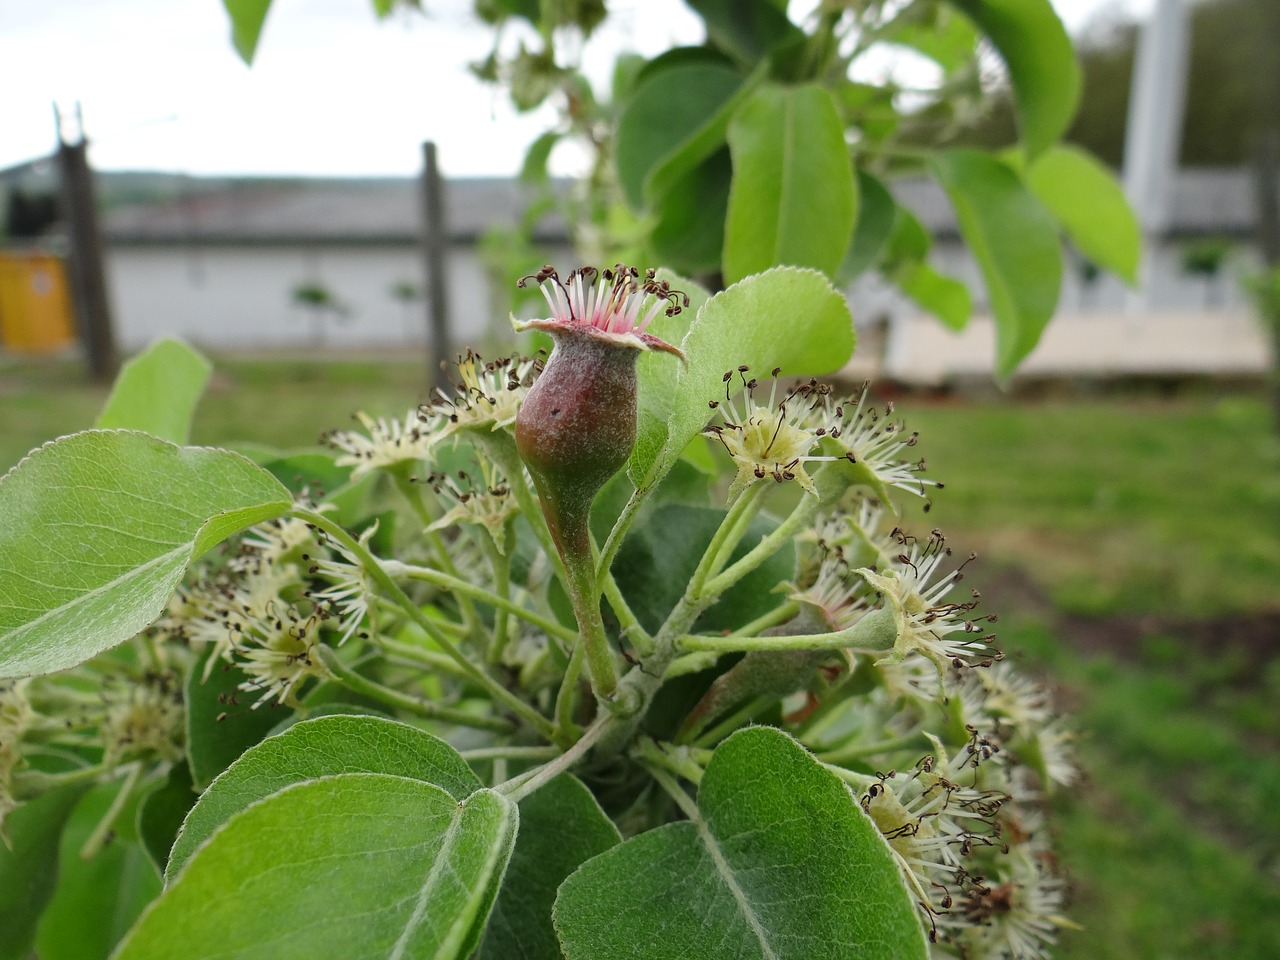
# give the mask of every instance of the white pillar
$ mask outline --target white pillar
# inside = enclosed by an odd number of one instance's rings
[[[1144,250],[1138,290],[1129,297],[1130,317],[1142,314],[1151,300],[1153,289],[1151,273],[1153,247],[1171,226],[1173,181],[1177,168],[1184,110],[1187,66],[1188,24],[1185,0],[1157,0],[1154,11],[1141,29],[1134,63],[1125,140],[1123,182],[1125,193],[1142,226]]]

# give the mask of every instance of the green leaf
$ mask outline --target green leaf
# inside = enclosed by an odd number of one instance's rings
[[[139,805],[136,829],[143,847],[158,873],[164,874],[172,846],[185,818],[198,798],[187,762],[174,764],[164,782],[145,796]]]
[[[646,515],[623,544],[612,568],[629,606],[646,629],[655,632],[684,593],[702,555],[727,513],[724,509],[668,503]],[[727,591],[716,603],[703,613],[694,629],[711,632],[740,627],[777,606],[781,599],[772,589],[795,575],[794,549],[789,543]],[[758,516],[731,556],[730,563],[740,559],[776,526],[776,521]]]
[[[540,135],[530,146],[526,152],[518,178],[522,184],[533,185],[545,183],[549,177],[547,167],[550,154],[561,138],[561,133],[549,131]]]
[[[646,487],[660,479],[709,420],[708,401],[722,397],[724,372],[743,364],[765,372],[779,365],[787,376],[818,375],[841,369],[852,354],[854,343],[852,320],[846,300],[823,275],[811,270],[776,268],[742,281],[715,295],[702,306],[681,342],[688,363],[679,364],[666,422],[654,419],[662,404],[651,403],[640,408],[637,441],[627,470],[637,487]]]
[[[664,352],[646,351],[637,358],[637,419],[638,443],[646,444],[656,453],[666,436],[666,424],[670,416],[681,362]],[[673,289],[681,291],[689,297],[689,306],[673,317],[660,312],[649,325],[648,332],[670,343],[679,344],[712,294],[696,282],[664,268],[658,271],[657,279],[668,281]]]
[[[1061,251],[1054,221],[1011,169],[988,154],[974,150],[951,150],[938,155],[930,162],[935,175],[946,190],[954,207],[962,236],[981,268],[996,327],[997,354],[996,373],[1005,379],[1035,346],[1056,308],[1061,278]]]
[[[722,102],[712,114],[649,171],[644,183],[644,194],[650,206],[669,200],[680,184],[694,179],[704,184],[704,194],[691,197],[686,201],[693,205],[695,213],[706,210],[709,203],[708,196],[724,196],[723,206],[727,201],[731,169],[726,142],[727,131],[733,114],[758,86],[765,76],[764,70],[760,69],[743,79],[732,95]],[[721,182],[708,182],[710,170],[720,176]],[[708,162],[723,153],[723,164]],[[718,216],[722,225],[724,216]]]
[[[492,790],[480,790],[461,802],[441,788],[418,780],[376,773],[349,773],[300,783],[272,795],[235,815],[205,844],[132,930],[114,960],[201,960],[231,957],[277,960],[320,957],[450,960],[467,956],[510,855],[518,817],[515,806]]]
[[[233,45],[245,63],[251,65],[255,55],[263,26],[272,0],[223,0],[223,5],[231,19]]]
[[[40,920],[35,949],[41,960],[104,960],[160,889],[159,876],[137,839],[127,835],[117,836],[89,860],[82,859],[81,849],[104,816],[123,785],[119,781],[98,785],[84,796],[64,831],[59,856],[60,874],[55,895]],[[115,820],[118,828],[131,830],[135,809],[129,807]]]
[[[888,240],[893,229],[897,207],[892,195],[880,180],[859,168],[857,172],[859,205],[857,224],[849,247],[839,272],[842,278],[849,280],[857,277],[873,264]]]
[[[772,49],[802,36],[801,30],[789,21],[785,12],[785,3],[778,3],[771,0],[687,0],[688,4],[703,18],[709,40],[718,47],[730,53],[746,65],[752,65],[763,59]]]
[[[59,439],[36,450],[0,480],[0,647],[0,677],[47,673],[71,667],[132,637],[161,613],[190,562],[237,530],[284,513],[292,504],[288,492],[272,476],[237,454],[206,448],[179,447],[144,434],[124,431],[88,431]]]
[[[649,232],[648,243],[654,260],[686,273],[696,274],[711,273],[719,269],[723,251],[732,167],[728,149],[722,149],[668,185],[667,190],[655,203],[656,218]]]
[[[739,73],[723,63],[696,60],[692,62],[677,61],[667,68],[643,77],[618,122],[615,151],[618,177],[628,202],[635,210],[644,209],[649,199],[645,189],[646,179],[664,160],[680,152],[687,141],[696,137],[705,124],[715,120],[721,109],[735,94],[744,80]]]
[[[972,299],[968,288],[960,281],[939,273],[926,263],[920,262],[903,263],[894,274],[894,280],[903,292],[919,306],[954,330],[963,330],[972,314]]]
[[[262,740],[280,722],[283,709],[267,705],[252,710],[253,698],[248,696],[240,703],[238,686],[248,678],[239,667],[222,662],[211,650],[186,678],[186,735],[188,762],[196,789],[203,790],[248,748]],[[207,679],[204,675],[209,658],[215,658]]]
[[[856,183],[836,102],[828,91],[815,85],[793,87],[763,86],[735,112],[727,131],[734,169],[725,232],[723,270],[726,281],[732,282],[777,265],[812,267],[834,277],[844,257],[857,217]]]
[[[946,6],[914,5],[894,19],[884,38],[888,42],[909,47],[935,61],[947,74],[971,62],[976,53],[978,36],[971,22]]]
[[[1073,120],[1080,97],[1081,75],[1069,37],[1050,0],[952,0],[992,42],[1007,65],[1020,124],[1023,143],[1029,158],[1040,154],[1061,137]]]
[[[5,818],[0,846],[0,938],[0,960],[26,960],[34,940],[40,916],[52,897],[58,880],[60,840],[66,823],[88,786],[67,786],[42,795],[23,804]],[[47,772],[62,772],[72,768],[73,764],[65,763]]]
[[[673,823],[639,835],[587,862],[563,883],[555,905],[555,923],[567,960],[651,960],[656,957],[713,957],[717,960],[836,960],[923,960],[928,955],[921,924],[889,847],[845,786],[784,732],[758,726],[736,732],[715,751],[700,787],[696,820]]]
[[[302,493],[304,489],[310,488],[314,496],[317,489],[324,492],[326,498],[346,487],[350,481],[351,467],[337,466],[332,455],[319,452],[298,452],[282,456],[255,461],[275,477],[295,495]]]
[[[184,343],[173,339],[162,339],[123,366],[96,426],[105,429],[117,428],[139,430],[178,444],[187,443],[195,409],[213,369],[207,360]]]
[[[340,774],[363,773],[385,773],[429,782],[443,789],[456,800],[462,800],[482,786],[472,771],[452,747],[432,735],[395,721],[367,716],[337,715],[303,721],[249,749],[209,786],[187,817],[171,853],[165,876],[170,885],[200,845],[234,814],[256,802],[295,783]]]
[[[510,864],[474,960],[561,960],[562,956],[552,921],[552,908],[560,883],[584,862],[621,842],[618,830],[601,809],[593,795],[576,778],[563,774],[520,802],[520,830]]]
[[[1093,262],[1115,273],[1131,285],[1136,284],[1141,244],[1140,226],[1119,185],[1109,170],[1088,152],[1073,146],[1053,147],[1039,156],[1026,171],[1025,179],[1034,194],[1064,228],[1078,249]]]

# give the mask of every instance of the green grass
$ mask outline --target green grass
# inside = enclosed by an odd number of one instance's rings
[[[1163,960],[1167,958],[1272,958],[1280,900],[1280,645],[1261,642],[1199,646],[1216,631],[1196,626],[1197,618],[1231,619],[1280,609],[1280,452],[1261,396],[1200,392],[1168,400],[1120,395],[1075,402],[931,402],[907,397],[898,410],[920,437],[931,475],[947,482],[927,519],[911,511],[911,527],[942,526],[960,556],[975,549],[981,556],[968,575],[974,586],[1011,576],[1023,589],[996,593],[1001,641],[1022,664],[1045,672],[1077,719],[1085,782],[1055,798],[1058,845],[1076,891],[1072,915],[1085,929],[1065,935],[1063,956],[1077,960]],[[325,429],[344,426],[354,410],[399,417],[423,398],[424,365],[407,361],[326,363],[275,359],[222,361],[198,415],[193,442],[219,444],[247,441],[279,447],[310,446]],[[0,471],[41,441],[91,425],[106,391],[83,384],[78,367],[58,364],[0,365]],[[1109,637],[1130,638],[1112,650]]]
[[[1224,960],[1267,960],[1274,956],[1274,918],[1280,915],[1280,826],[1275,799],[1280,793],[1280,741],[1259,741],[1230,716],[1211,707],[1214,695],[1241,694],[1238,677],[1221,674],[1216,659],[1183,644],[1176,662],[1160,664],[1149,655],[1133,663],[1108,655],[1082,656],[1062,644],[1054,631],[1033,620],[1014,620],[1001,635],[1021,665],[1039,664],[1071,704],[1080,737],[1078,746],[1084,782],[1055,798],[1057,849],[1074,885],[1072,915],[1084,928],[1064,937],[1064,957],[1081,960],[1129,960],[1133,958],[1220,958]],[[1265,681],[1253,694],[1275,718],[1280,708]]]
[[[1261,396],[1217,396],[1207,393],[1161,402],[1148,398],[1117,397],[1083,402],[1020,404],[1005,402],[924,406],[908,401],[900,406],[909,427],[921,431],[920,449],[928,460],[929,474],[945,481],[947,488],[935,495],[933,517],[957,547],[1026,571],[1062,610],[1093,614],[1173,612],[1191,616],[1275,607],[1280,596],[1280,445],[1271,431]]]
[[[401,416],[427,398],[425,362],[368,360],[335,362],[282,358],[266,360],[215,360],[215,374],[199,408],[192,436],[192,443],[222,445],[244,442],[287,448],[313,445],[325,430],[348,427],[353,413],[360,409],[377,416]],[[6,470],[32,448],[59,435],[91,427],[106,397],[107,389],[86,384],[80,366],[64,362],[0,363],[0,471]]]

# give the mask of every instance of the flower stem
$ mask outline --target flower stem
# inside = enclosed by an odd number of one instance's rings
[[[450,674],[461,679],[470,679],[470,675],[459,667],[453,659],[436,651],[405,642],[393,640],[380,633],[373,638],[373,642],[379,647],[386,656],[397,658],[407,664],[412,664],[415,668],[427,667],[433,670]]]
[[[699,822],[700,818],[696,803],[680,785],[673,775],[658,765],[651,763],[645,763],[646,768],[659,784],[671,797],[691,821]]]
[[[651,483],[635,489],[616,520],[601,551],[597,566],[597,576],[603,576],[609,569],[641,507],[655,488],[656,484]]]
[[[561,750],[553,746],[528,746],[508,745],[472,749],[460,751],[460,755],[469,762],[499,759],[546,761],[554,759],[561,755]]]
[[[494,578],[495,595],[510,604],[510,560],[498,547],[487,531],[483,531],[480,537],[481,543],[490,563]],[[509,638],[510,617],[507,611],[502,609],[494,609],[494,625],[486,653],[486,661],[492,666],[500,662]]]
[[[541,508],[526,478],[525,470],[511,435],[505,432],[486,432],[476,435],[476,440],[506,478],[515,497],[521,514],[527,521],[543,552],[551,562],[556,576],[567,589],[567,576]]]
[[[864,652],[886,652],[891,650],[897,637],[897,619],[891,609],[875,608],[844,630],[819,634],[770,636],[744,636],[738,635],[718,636],[687,635],[680,638],[679,647],[684,652],[705,651],[733,652],[740,651],[796,651],[856,648]]]
[[[390,577],[403,577],[429,583],[449,591],[470,596],[499,610],[513,614],[548,634],[567,643],[573,642],[578,637],[576,632],[549,618],[543,616],[493,592],[446,573],[430,568],[407,564],[393,560],[380,560],[380,566]]]
[[[701,594],[713,598],[720,595],[774,554],[802,527],[811,522],[819,506],[819,498],[806,494],[784,521],[770,533],[761,539],[757,545],[731,566],[702,585]]]
[[[107,811],[95,826],[79,852],[80,859],[88,861],[97,855],[109,840],[115,823],[124,810],[140,780],[142,772],[142,763],[136,762],[131,765]]]
[[[443,651],[460,666],[468,677],[488,692],[492,699],[510,708],[514,713],[548,739],[555,733],[553,723],[477,665],[472,663],[400,587],[376,557],[337,523],[320,513],[295,506],[293,515],[309,523],[335,538],[356,557],[369,575],[387,594],[401,606],[414,622],[424,630]]]
[[[915,733],[874,743],[855,743],[816,754],[819,760],[829,764],[840,764],[870,756],[904,750],[917,746],[924,746],[926,742],[922,732]]]
[[[517,803],[563,772],[567,771],[583,758],[601,735],[614,721],[613,717],[607,713],[601,715],[587,730],[580,739],[561,755],[533,771],[497,787],[498,792],[505,794],[511,801]]]
[[[13,778],[12,791],[14,799],[21,801],[29,800],[55,789],[92,782],[110,770],[103,762],[59,773],[50,773],[38,770],[29,770],[16,773]]]
[[[578,643],[573,649],[555,701],[555,709],[556,727],[560,738],[570,737],[576,728],[573,718],[576,701],[576,694],[584,657],[584,646]]]
[[[690,581],[688,589],[691,596],[702,596],[705,592],[704,587],[708,578],[716,575],[727,561],[733,550],[740,541],[760,505],[763,484],[754,484],[741,495],[729,510],[710,541]]]
[[[321,659],[333,678],[354,692],[367,696],[393,707],[411,712],[427,719],[492,731],[509,735],[515,728],[508,721],[495,717],[471,714],[461,710],[422,699],[385,686],[351,669],[331,648],[321,646],[319,650]]]
[[[452,561],[446,542],[439,530],[428,530],[434,519],[423,498],[420,486],[414,484],[408,473],[408,463],[400,463],[389,471],[397,488],[409,504],[422,527],[424,536],[429,540],[443,570],[451,576],[457,577],[458,572]],[[464,622],[469,632],[478,621],[473,604],[466,595],[462,594],[459,598],[459,604]]]

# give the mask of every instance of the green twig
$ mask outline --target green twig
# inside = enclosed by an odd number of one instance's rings
[[[48,792],[64,787],[93,782],[111,770],[103,762],[93,765],[58,773],[50,773],[38,770],[28,770],[17,773],[13,777],[11,793],[14,799],[20,801],[29,800]]]
[[[495,595],[510,604],[510,559],[498,547],[486,529],[481,534],[482,547],[487,555],[494,577]],[[506,610],[494,609],[494,627],[486,653],[486,661],[492,665],[499,664],[509,639],[510,615]]]

